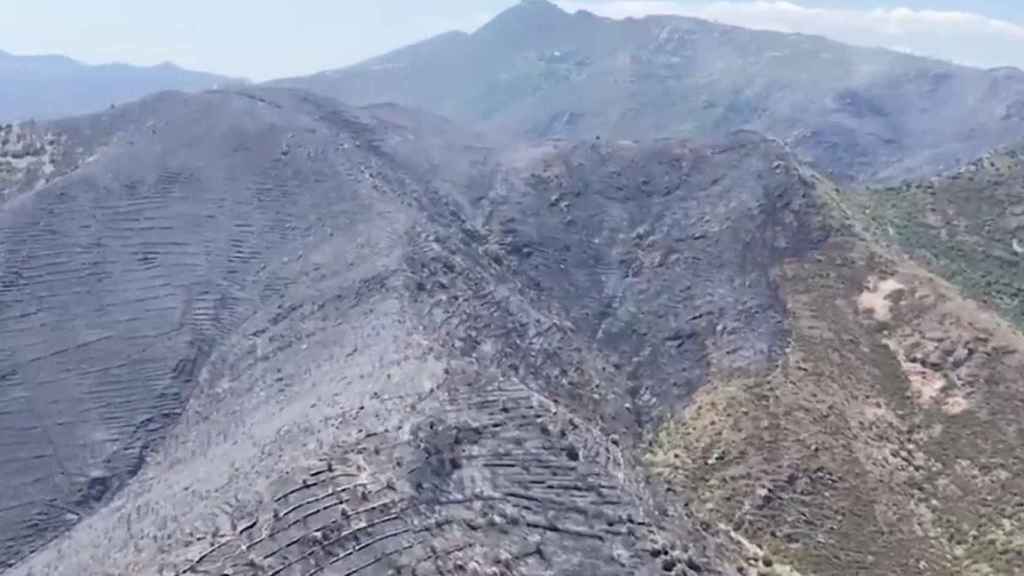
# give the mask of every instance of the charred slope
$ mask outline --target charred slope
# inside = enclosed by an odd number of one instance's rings
[[[612,574],[1015,574],[1023,569],[1024,456],[1020,455],[1024,334],[901,254],[901,248],[997,305],[1003,292],[969,285],[951,272],[970,265],[1004,274],[995,286],[1013,285],[1013,268],[953,254],[1001,254],[983,246],[1015,246],[1016,153],[1010,151],[929,185],[851,196],[796,164],[780,144],[748,132],[710,143],[551,142],[497,151],[442,119],[391,106],[348,109],[331,100],[285,90],[257,89],[190,96],[166,94],[107,114],[19,129],[18,144],[45,150],[8,177],[0,219],[0,362],[3,489],[17,499],[0,509],[4,562],[13,563],[51,538],[58,539],[8,570],[9,574],[384,574],[397,570],[417,573]]]
[[[814,188],[776,143],[744,133],[707,147],[669,141],[656,144],[556,144],[498,155],[441,121],[387,107],[355,111],[298,93],[258,90],[150,99],[134,107],[60,126],[69,141],[99,135],[92,161],[3,207],[3,331],[20,337],[3,339],[5,423],[17,442],[4,449],[5,491],[26,496],[3,512],[5,559],[10,562],[82,517],[77,527],[9,573],[254,574],[383,574],[394,568],[439,573],[505,570],[520,574],[735,573],[730,545],[713,526],[697,524],[647,479],[642,464],[647,434],[700,388],[716,365],[755,375],[777,362],[786,341],[785,310],[772,278],[785,258],[800,258],[828,238]]]
[[[211,93],[193,97],[169,93],[105,114],[36,127],[61,149],[52,155],[63,168],[31,175],[35,183],[24,195],[13,195],[0,212],[0,373],[4,390],[1,428],[5,431],[1,478],[5,497],[1,523],[3,562],[10,563],[107,501],[138,469],[158,438],[178,417],[207,359],[229,335],[270,302],[279,302],[294,282],[292,267],[301,265],[304,251],[340,235],[355,245],[386,241],[386,227],[349,236],[353,221],[390,207],[375,199],[364,172],[370,154],[359,149],[361,135],[348,128],[349,113],[332,106],[319,111],[315,101],[289,96],[277,103],[249,93]]]
[[[785,345],[784,307],[773,282],[772,271],[784,258],[805,254],[821,243],[826,235],[810,185],[783,148],[754,133],[738,133],[720,143],[703,146],[682,142],[551,145],[533,160],[520,160],[521,152],[513,153],[509,165],[522,161],[526,165],[501,172],[487,194],[470,200],[480,227],[487,235],[486,253],[568,323],[606,359],[629,384],[626,405],[641,425],[649,424],[680,404],[705,380],[710,358],[755,372],[772,364]]]
[[[504,136],[590,138],[709,137],[749,128],[784,140],[805,159],[837,179],[893,180],[951,169],[997,146],[1016,141],[1024,126],[1024,72],[1008,69],[983,71],[882,50],[851,47],[816,37],[747,30],[687,18],[661,17],[613,21],[584,12],[569,14],[547,2],[530,0],[512,8],[472,35],[451,33],[350,68],[280,82],[358,103],[391,102],[431,110]]]

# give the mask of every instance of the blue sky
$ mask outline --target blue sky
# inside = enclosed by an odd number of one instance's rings
[[[516,0],[189,0],[0,0],[0,49],[16,53],[62,53],[90,63],[117,61],[144,64],[172,61],[186,67],[219,72],[259,80],[306,73],[343,66],[449,29],[472,30]],[[585,8],[614,18],[652,13],[686,14],[744,26],[821,34],[848,42],[878,45],[984,67],[1012,65],[1024,68],[1024,1],[1014,0],[558,0],[567,9]]]
[[[796,2],[810,7],[863,9],[903,7],[918,10],[929,10],[973,12],[995,18],[1002,18],[1024,24],[1024,3],[1014,0],[904,0],[896,2],[852,0],[820,0],[822,1]]]

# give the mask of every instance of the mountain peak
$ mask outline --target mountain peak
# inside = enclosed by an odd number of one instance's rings
[[[517,6],[513,8],[536,10],[546,10],[550,11],[552,10],[560,12],[565,12],[550,0],[521,0]]]
[[[549,0],[521,0],[518,4],[514,5],[497,16],[495,20],[506,18],[525,18],[529,19],[536,18],[555,18],[567,16],[567,12]]]
[[[529,27],[553,23],[570,15],[555,4],[547,0],[521,0],[519,3],[503,11],[481,29],[480,32],[486,33],[496,31],[501,31],[505,33],[526,33]]]

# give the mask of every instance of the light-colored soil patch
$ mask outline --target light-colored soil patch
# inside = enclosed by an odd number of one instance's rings
[[[721,523],[718,527],[740,545],[746,556],[746,561],[749,568],[748,573],[760,576],[805,576],[789,565],[776,563],[767,552],[734,530]]]
[[[876,278],[870,278],[867,289],[858,297],[858,305],[863,312],[871,313],[878,322],[889,322],[892,317],[892,302],[890,298],[906,289],[905,285],[893,278],[880,281]]]
[[[967,411],[970,407],[970,402],[961,395],[957,394],[947,398],[942,407],[944,413],[952,416],[961,414]]]
[[[916,400],[922,405],[931,405],[948,383],[943,375],[922,365],[908,360],[906,352],[898,341],[886,338],[885,343],[897,357],[903,372],[909,382]]]

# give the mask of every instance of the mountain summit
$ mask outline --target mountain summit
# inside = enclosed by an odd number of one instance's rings
[[[478,30],[478,36],[499,35],[509,39],[513,36],[525,41],[531,41],[539,35],[543,36],[545,30],[557,29],[569,15],[556,5],[546,0],[522,0],[520,3],[507,9],[498,15]]]

